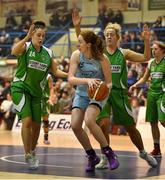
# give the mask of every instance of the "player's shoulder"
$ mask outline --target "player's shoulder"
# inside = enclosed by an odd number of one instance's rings
[[[45,51],[47,51],[51,58],[53,55],[53,51],[50,49],[43,45],[42,47],[43,47]]]

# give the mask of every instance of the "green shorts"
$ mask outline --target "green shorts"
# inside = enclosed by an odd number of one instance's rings
[[[101,121],[104,118],[110,118],[110,111],[112,107],[113,120],[114,124],[122,125],[125,126],[129,126],[135,124],[129,99],[128,98],[128,94],[126,90],[124,90],[112,89],[109,96],[108,100],[106,104],[103,108],[103,109],[100,113],[97,118],[97,122]]]
[[[165,122],[165,94],[160,93],[156,93],[149,91],[148,90],[147,98],[147,102],[146,117],[146,121],[149,122],[153,122],[159,120],[161,122]]]
[[[43,97],[41,100],[41,112],[42,110],[41,114],[42,118],[44,116],[48,116],[50,113],[50,104],[46,101],[48,101],[48,98],[47,97]]]
[[[18,87],[13,86],[11,89],[12,98],[13,104],[14,102],[14,107],[18,116],[19,119],[23,119],[27,117],[31,117],[33,121],[40,123],[41,121],[41,98],[31,96],[30,94],[23,89]]]

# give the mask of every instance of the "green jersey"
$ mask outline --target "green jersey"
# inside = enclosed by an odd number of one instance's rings
[[[52,51],[44,46],[42,46],[40,52],[36,52],[36,51],[32,43],[31,42],[27,42],[26,45],[26,49],[25,53],[18,57],[18,59],[17,70],[13,81],[12,86],[15,86],[24,89],[31,95],[35,97],[41,97],[44,86],[44,81],[45,81],[52,62],[53,55]]]
[[[150,74],[151,80],[149,90],[150,88],[150,90],[158,93],[165,92],[165,56],[160,62],[158,65],[155,60],[156,59],[152,59],[149,63],[148,66],[149,72],[150,70]]]
[[[112,88],[121,89],[127,89],[128,85],[127,84],[127,68],[126,61],[123,54],[122,49],[123,48],[118,48],[113,54],[109,54],[107,50],[106,53],[106,54],[111,64],[112,80]]]

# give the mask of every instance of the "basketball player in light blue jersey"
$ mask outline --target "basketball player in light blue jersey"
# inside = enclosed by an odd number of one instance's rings
[[[103,151],[107,157],[109,161],[109,165],[111,170],[118,168],[119,164],[117,157],[113,151],[109,146],[107,141],[101,129],[96,122],[96,118],[102,108],[106,102],[106,100],[99,102],[95,100],[89,98],[87,94],[87,87],[91,88],[94,86],[98,86],[101,80],[105,82],[110,90],[111,86],[111,75],[110,64],[107,59],[103,54],[104,46],[103,48],[103,43],[100,38],[91,31],[82,31],[78,37],[79,49],[73,52],[70,61],[69,73],[68,78],[70,84],[77,86],[72,106],[71,123],[72,128],[75,135],[85,150],[88,157],[88,164],[86,168],[86,172],[95,171],[95,165],[99,163],[100,159],[99,158],[92,147],[89,139],[86,133],[82,127],[83,122],[84,120],[86,125],[95,138],[99,143]]]

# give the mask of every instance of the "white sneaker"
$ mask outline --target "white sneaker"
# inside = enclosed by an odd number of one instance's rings
[[[142,159],[146,160],[148,164],[152,167],[156,167],[158,164],[155,158],[147,153],[148,152],[143,151],[145,152],[140,152],[140,154],[139,154]]]
[[[103,154],[101,154],[101,156],[99,164],[98,164],[94,167],[97,169],[107,169],[108,167],[108,162],[107,157]]]
[[[38,168],[39,166],[39,160],[35,157],[37,156],[31,156],[33,155],[29,154],[28,155],[27,154],[25,158],[26,164],[27,162],[30,170],[34,170]]]

